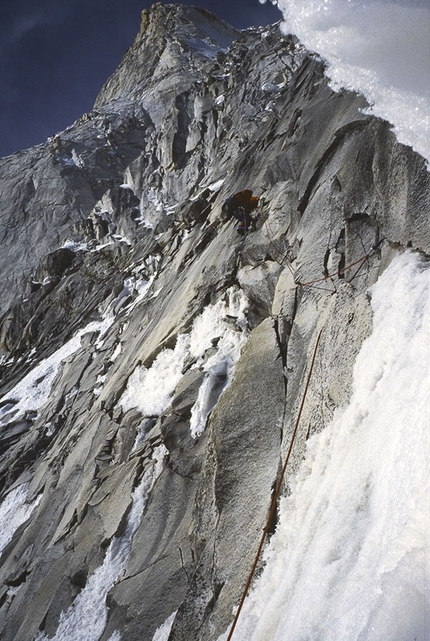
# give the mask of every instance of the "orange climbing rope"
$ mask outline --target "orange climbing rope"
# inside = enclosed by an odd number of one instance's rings
[[[277,505],[287,467],[294,443],[298,428],[307,393],[309,386],[319,344],[322,332],[322,328],[318,334],[309,371],[297,418],[290,443],[288,451],[276,489],[273,497],[269,514],[260,542],[253,565],[251,570],[243,593],[230,630],[227,641],[231,641],[241,611],[248,592],[259,561],[264,543],[270,527]]]
[[[325,281],[335,276],[339,276],[352,267],[356,266],[356,265],[360,264],[359,268],[356,272],[353,278],[349,279],[352,280],[354,279],[362,265],[369,258],[370,254],[369,252],[356,261],[344,267],[339,269],[339,270],[328,275],[311,281],[305,282],[298,281],[296,284],[303,286],[311,286]]]
[[[381,239],[372,246],[371,251],[365,254],[356,261],[345,266],[332,273],[320,278],[306,282],[296,281],[296,275],[289,261],[284,254],[281,253],[275,245],[272,240],[268,224],[266,219],[265,224],[269,241],[270,244],[279,256],[281,256],[281,262],[277,261],[280,265],[284,266],[286,265],[293,277],[295,284],[303,287],[306,286],[313,286],[336,276],[339,276],[343,274],[349,269],[357,265],[359,266],[352,277],[346,282],[352,282],[357,276],[362,266],[374,250],[378,248],[384,239]]]

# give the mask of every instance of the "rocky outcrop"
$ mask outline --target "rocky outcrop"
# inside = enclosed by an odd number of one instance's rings
[[[201,10],[180,5],[157,5],[143,13],[140,32],[115,73],[101,91],[93,111],[40,146],[1,160],[2,287],[0,329],[2,384],[0,404],[2,498],[25,501],[25,517],[11,529],[1,557],[0,634],[5,641],[53,637],[63,611],[73,627],[72,602],[89,639],[152,639],[156,629],[177,611],[169,640],[215,640],[228,627],[244,586],[268,513],[272,491],[289,444],[317,332],[324,329],[288,475],[295,473],[309,436],[325,427],[335,408],[348,401],[355,355],[373,326],[367,291],[395,255],[408,247],[430,254],[427,212],[430,202],[429,176],[423,159],[397,142],[388,124],[363,113],[364,98],[347,92],[335,93],[328,87],[323,64],[293,37],[282,37],[278,26],[238,32]],[[220,211],[225,197],[248,186],[261,198],[253,228],[243,240]],[[91,602],[98,625],[92,624],[84,601]]]

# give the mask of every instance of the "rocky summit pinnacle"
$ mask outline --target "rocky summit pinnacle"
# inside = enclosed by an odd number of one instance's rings
[[[140,30],[133,44],[124,57],[118,69],[109,79],[96,99],[95,108],[100,108],[113,100],[147,100],[152,96],[154,103],[156,97],[162,100],[177,95],[183,87],[202,78],[207,68],[208,72],[218,55],[225,53],[233,41],[240,37],[240,32],[234,29],[205,10],[185,5],[166,5],[159,3],[148,10],[143,10]]]
[[[315,366],[320,375],[312,379],[285,482],[285,493],[304,455],[307,438],[325,428],[336,409],[349,401],[354,359],[373,326],[368,289],[404,249],[430,254],[430,182],[424,159],[397,142],[388,124],[365,113],[362,96],[330,90],[322,62],[293,36],[282,36],[278,25],[238,32],[202,9],[158,3],[143,13],[140,31],[117,70],[101,90],[93,110],[43,144],[0,160],[1,295],[0,300],[0,420],[1,538],[0,636],[3,641],[44,639],[213,641],[226,631],[241,596],[269,512],[271,495],[291,436],[317,334],[323,329]],[[260,200],[244,237],[221,208],[226,199],[242,189],[251,189]]]

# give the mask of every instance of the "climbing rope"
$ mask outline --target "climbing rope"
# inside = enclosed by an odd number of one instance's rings
[[[274,493],[268,517],[262,534],[253,565],[250,572],[228,636],[226,641],[231,641],[235,629],[245,600],[248,594],[260,558],[264,543],[269,532],[270,526],[276,510],[285,475],[290,457],[294,444],[300,421],[309,386],[313,370],[317,352],[322,332],[322,328],[318,334],[304,390],[289,447],[282,469],[281,474]],[[273,242],[266,218],[265,225],[269,242],[276,253],[281,259],[276,261],[282,266],[287,266],[297,286],[315,286],[336,276],[342,276],[348,269],[358,266],[353,275],[347,282],[350,282],[357,277],[364,263],[367,261],[374,251],[378,249],[385,238],[380,239],[371,247],[370,251],[365,254],[357,260],[324,277],[305,282],[296,280],[296,274],[286,254],[281,253]]]
[[[259,545],[253,565],[251,570],[236,613],[228,636],[226,641],[231,641],[232,637],[253,578],[259,561],[264,543],[277,507],[278,500],[282,487],[287,467],[294,443],[309,386],[322,331],[322,328],[318,334],[311,362],[309,371],[298,414],[288,450],[279,480],[276,487],[268,517]]]
[[[380,239],[371,247],[370,251],[362,256],[357,260],[341,268],[334,272],[323,277],[306,282],[296,280],[296,275],[289,261],[286,256],[282,254],[274,244],[272,240],[268,225],[266,219],[265,225],[270,245],[271,245],[279,256],[281,256],[281,262],[275,261],[282,266],[287,266],[294,279],[295,284],[299,286],[313,286],[326,281],[336,276],[341,276],[348,270],[358,265],[358,267],[351,278],[346,282],[351,283],[358,275],[363,265],[369,258],[376,249],[378,249],[384,240],[384,238]]]
[[[368,252],[356,261],[346,266],[341,268],[334,272],[324,277],[319,278],[311,281],[305,282],[297,281],[296,285],[305,286],[311,286],[325,281],[336,276],[340,276],[344,274],[347,270],[359,264],[359,268],[356,272],[356,275],[361,268],[364,263],[370,256],[372,252]],[[351,278],[349,282],[350,282],[354,279]]]
[[[267,221],[267,218],[264,224],[266,228],[267,234],[269,241],[270,244],[275,251],[281,258],[281,262],[277,261],[276,262],[282,266],[286,266],[284,265],[286,264],[290,272],[294,279],[295,279],[295,273],[289,261],[286,256],[286,253],[285,255],[281,252],[278,249],[275,245],[272,240]]]

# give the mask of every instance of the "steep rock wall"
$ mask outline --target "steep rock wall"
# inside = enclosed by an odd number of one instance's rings
[[[108,640],[118,630],[122,639],[152,639],[156,629],[176,610],[170,640],[217,639],[231,621],[233,607],[238,603],[269,509],[271,492],[289,444],[316,335],[324,329],[288,476],[298,468],[309,435],[325,427],[335,409],[349,399],[353,362],[373,323],[366,291],[397,253],[408,247],[430,254],[428,219],[429,176],[423,159],[396,141],[387,124],[362,113],[363,99],[350,93],[334,93],[327,84],[322,63],[291,37],[281,37],[278,27],[237,32],[201,10],[159,4],[144,14],[138,37],[96,101],[94,110],[43,145],[1,160],[3,311],[0,321],[2,359],[1,432],[3,498],[25,486],[30,517],[14,531],[1,556],[0,624],[2,639],[33,640],[38,633],[54,636],[63,610],[76,626],[69,606],[86,591],[116,541],[130,541],[111,584],[104,583],[94,638]],[[243,241],[221,213],[221,204],[229,194],[250,186],[261,198],[254,229]],[[152,474],[153,482],[139,519],[133,518],[134,490]],[[197,406],[210,415],[192,435]],[[88,636],[90,614],[77,611]],[[166,455],[160,470],[153,462],[164,446]]]

